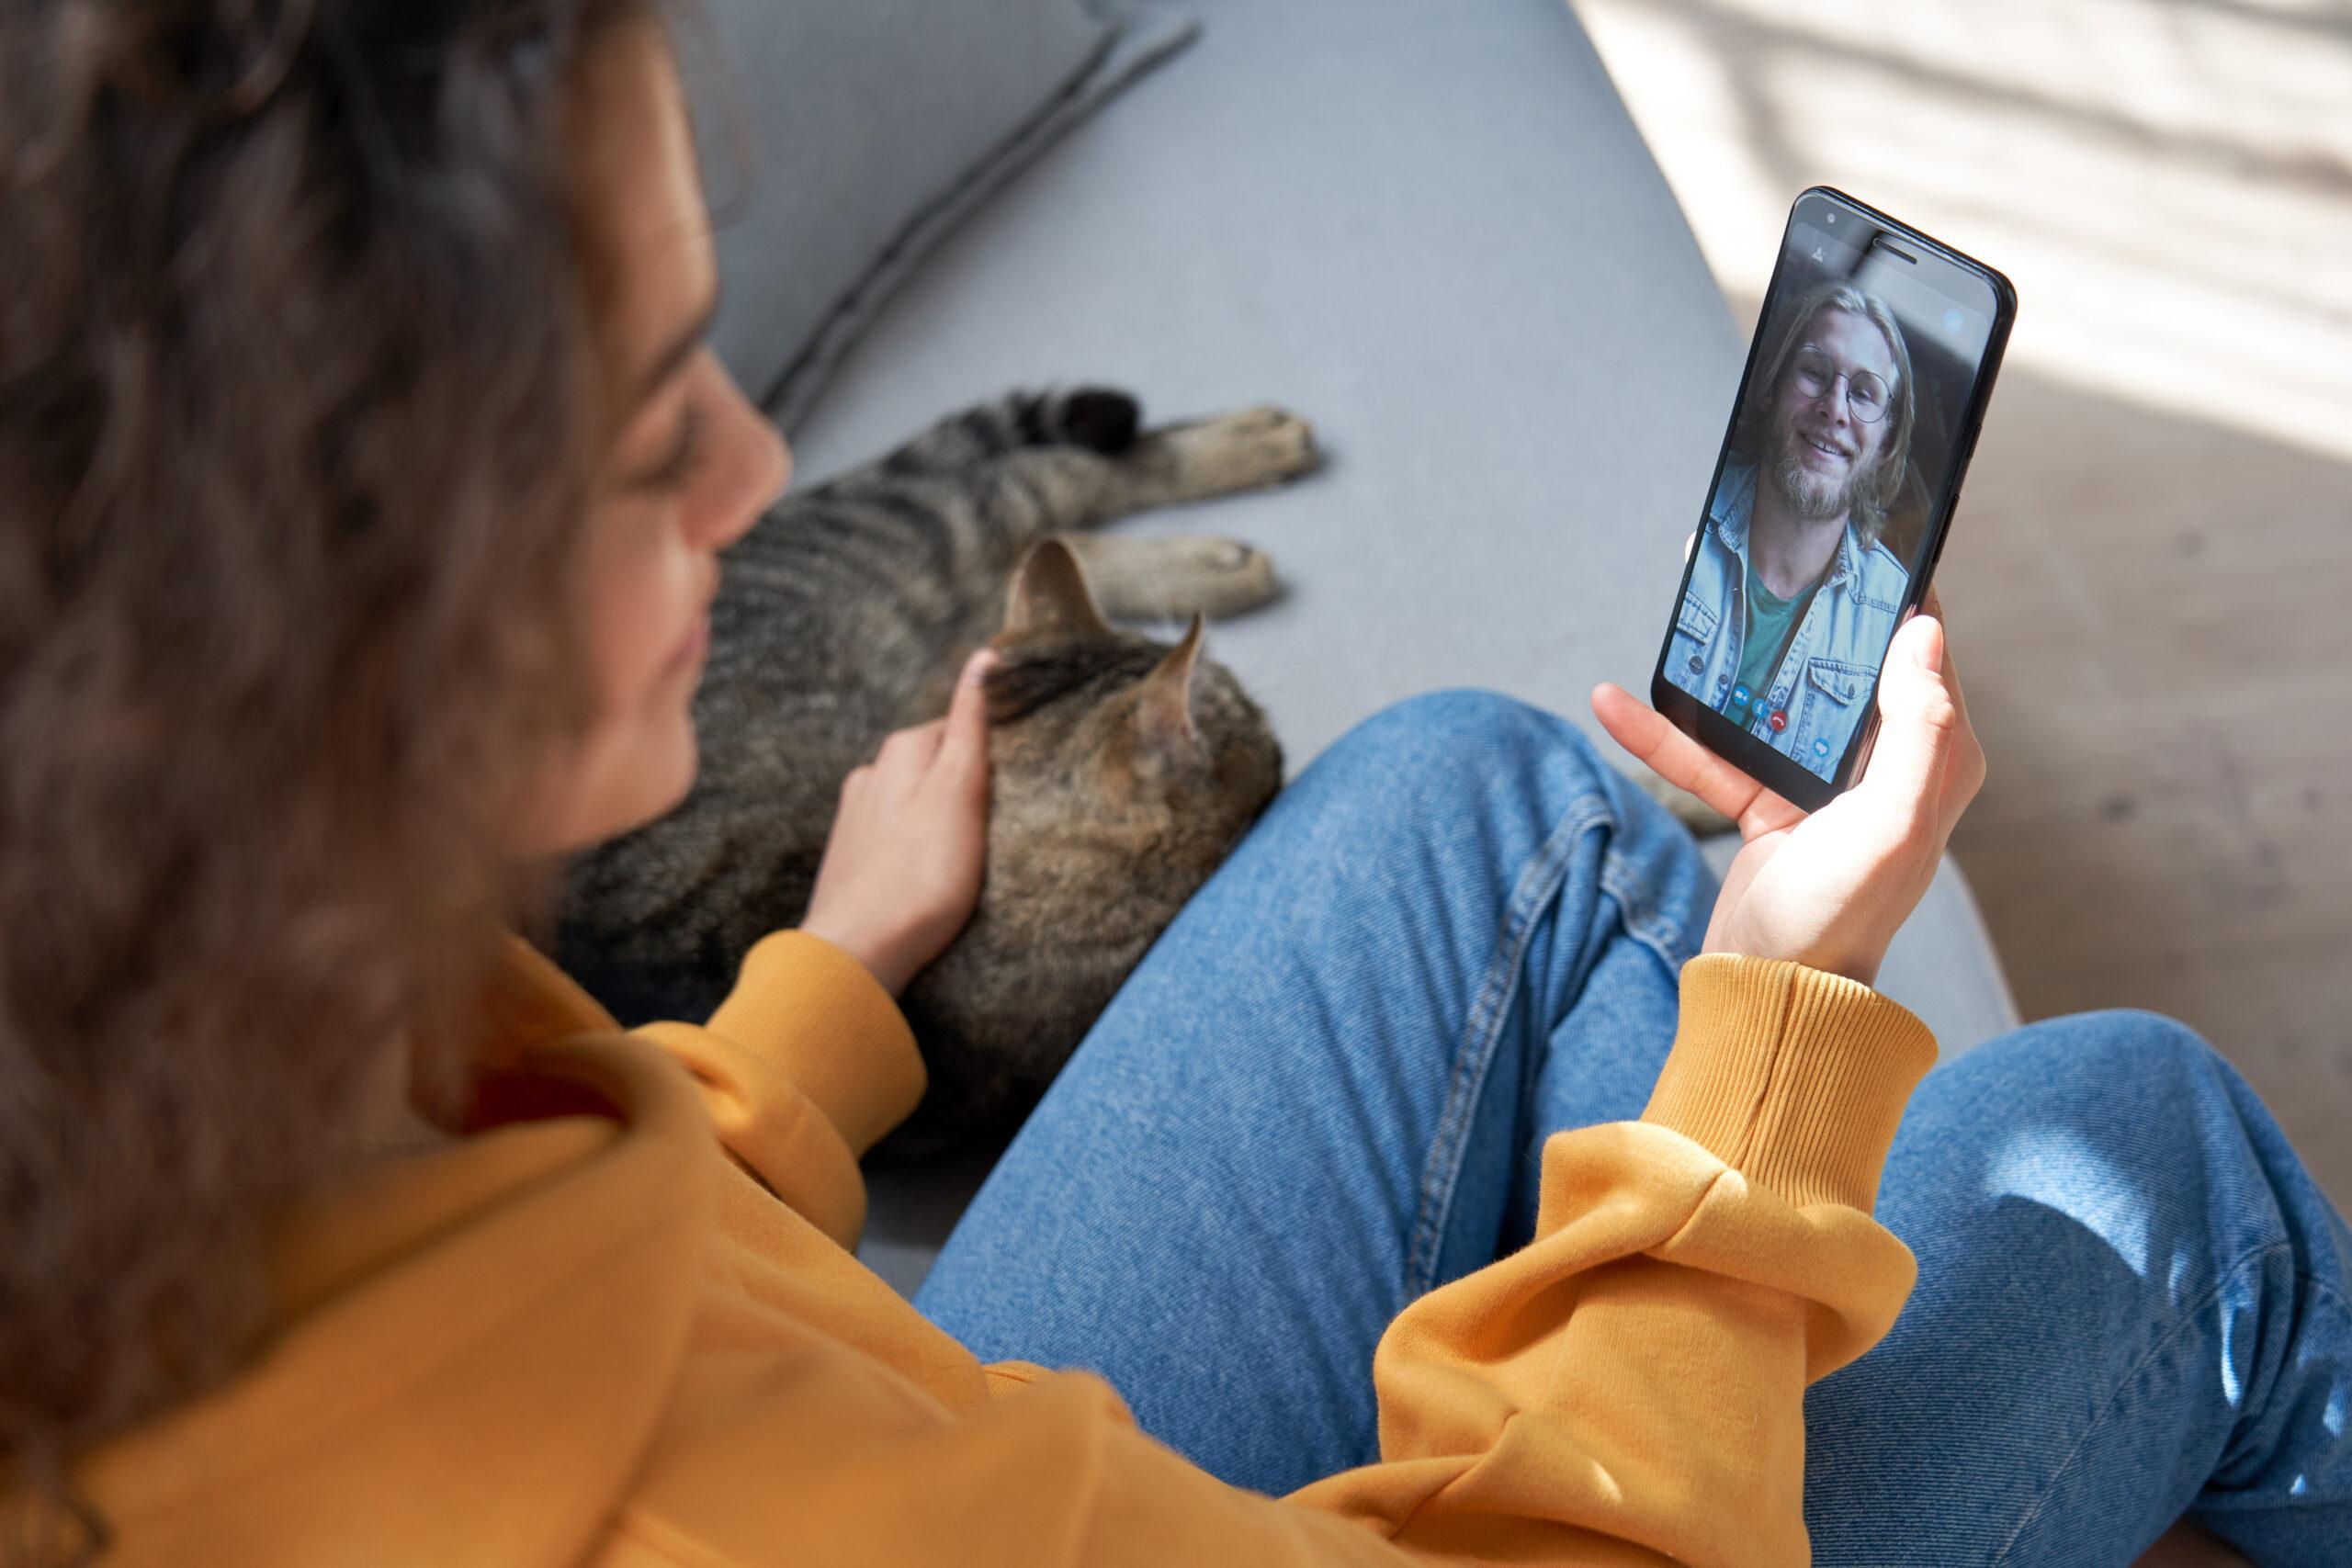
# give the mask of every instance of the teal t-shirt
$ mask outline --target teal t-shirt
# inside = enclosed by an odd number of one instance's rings
[[[1732,691],[1721,709],[1730,722],[1746,730],[1770,697],[1770,685],[1818,583],[1790,599],[1780,598],[1764,586],[1750,562],[1746,574],[1746,610],[1743,651]]]

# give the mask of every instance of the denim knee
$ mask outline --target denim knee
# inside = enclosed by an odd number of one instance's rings
[[[2072,1146],[2094,1149],[2146,1200],[2198,1208],[2219,1192],[2233,1193],[2239,1216],[2249,1221],[2273,1207],[2281,1183],[2303,1182],[2278,1125],[2249,1084],[2211,1043],[2178,1021],[2143,1010],[2118,1010],[2052,1019],[1984,1048],[1984,1091],[2007,1097],[2009,1136],[2063,1129]]]
[[[1388,705],[1355,725],[1332,746],[1330,755],[1344,769],[1368,769],[1397,787],[1442,792],[1454,777],[1492,780],[1498,767],[1539,760],[1567,768],[1596,784],[1614,777],[1582,731],[1565,718],[1510,695],[1485,688],[1455,687],[1423,693]]]
[[[2038,1052],[2046,1057],[2052,1075],[2081,1086],[2089,1095],[2103,1096],[2123,1090],[2179,1104],[2187,1098],[2229,1098],[2238,1077],[2217,1050],[2188,1025],[2167,1016],[2144,1010],[2117,1009],[2068,1016],[2051,1021],[2030,1032]]]

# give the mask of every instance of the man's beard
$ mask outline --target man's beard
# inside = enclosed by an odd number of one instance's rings
[[[1829,521],[1848,514],[1874,470],[1849,458],[1849,469],[1842,482],[1814,475],[1804,466],[1798,449],[1803,438],[1792,425],[1783,429],[1773,472],[1776,486],[1790,512],[1806,521]]]

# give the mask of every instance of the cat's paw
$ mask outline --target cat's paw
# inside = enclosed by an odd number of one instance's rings
[[[1277,595],[1278,588],[1272,562],[1265,552],[1235,539],[1213,537],[1171,537],[1161,540],[1168,547],[1169,593],[1175,602],[1170,619],[1183,619],[1195,610],[1213,621],[1261,606]]]
[[[1236,465],[1253,468],[1252,483],[1273,487],[1313,471],[1321,462],[1313,425],[1306,419],[1278,406],[1261,405],[1208,423],[1234,446]]]
[[[1230,538],[1164,536],[1149,537],[1088,536],[1071,541],[1084,566],[1091,591],[1103,614],[1118,620],[1184,622],[1196,612],[1216,620],[1258,607],[1276,597],[1280,591],[1271,558],[1256,547]]]
[[[1277,486],[1315,469],[1321,460],[1311,423],[1285,410],[1268,404],[1166,429],[1159,436],[1180,467],[1179,495],[1204,496]]]

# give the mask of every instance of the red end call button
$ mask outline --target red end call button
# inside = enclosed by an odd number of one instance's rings
[[[1768,721],[1771,728],[1776,732],[1786,729],[1788,719],[1785,710],[1776,710],[1770,715]]]

